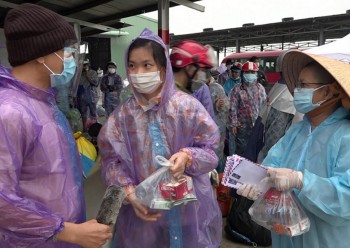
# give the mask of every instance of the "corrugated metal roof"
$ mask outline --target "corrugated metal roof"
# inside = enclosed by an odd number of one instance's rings
[[[40,5],[52,10],[64,16],[78,20],[84,21],[87,26],[88,23],[101,25],[109,27],[109,30],[118,29],[131,25],[120,21],[120,19],[141,14],[158,10],[158,0],[82,0],[31,0],[27,1],[19,0],[12,0],[10,1],[0,1],[0,26],[2,29],[4,19],[7,12],[17,4],[26,3],[31,3]],[[107,31],[99,29],[101,26],[88,25],[91,27],[86,26],[82,25],[81,32],[83,36],[101,33]],[[179,5],[170,1],[170,7]],[[189,0],[195,3],[196,0]]]

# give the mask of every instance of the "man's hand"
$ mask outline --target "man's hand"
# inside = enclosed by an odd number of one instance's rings
[[[277,190],[281,191],[285,191],[290,189],[292,188],[296,188],[301,189],[303,186],[303,176],[302,172],[286,168],[273,168],[269,167],[267,173],[267,174],[269,178],[273,183]]]
[[[61,232],[57,234],[57,241],[61,241],[79,245],[85,248],[94,248],[101,247],[105,244],[107,240],[112,238],[112,227],[102,224],[96,223],[98,222],[94,219],[84,223],[78,224],[66,222],[64,224],[64,228]]]
[[[224,105],[225,101],[224,99],[218,99],[217,102],[217,107],[220,108]]]
[[[237,132],[237,127],[232,127],[231,130],[233,135],[236,136]]]

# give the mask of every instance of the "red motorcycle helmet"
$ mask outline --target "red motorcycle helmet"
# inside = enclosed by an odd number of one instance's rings
[[[244,63],[242,67],[242,70],[245,71],[259,71],[259,69],[256,63],[248,61]]]
[[[213,65],[210,59],[209,49],[201,44],[195,41],[191,40],[183,40],[173,46],[170,56],[171,63],[172,67],[178,68],[182,68],[188,66],[186,65],[195,64],[202,68],[212,68]]]
[[[234,61],[233,66],[235,66],[241,70],[242,70],[242,64],[239,62],[235,62]]]

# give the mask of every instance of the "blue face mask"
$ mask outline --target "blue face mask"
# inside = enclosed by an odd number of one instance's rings
[[[66,56],[63,60],[59,55],[55,53],[63,62],[64,68],[61,74],[55,74],[45,63],[44,65],[52,74],[50,75],[51,87],[56,87],[65,86],[69,87],[71,83],[71,81],[74,76],[76,69],[76,64],[74,59],[73,56],[66,58]]]
[[[312,101],[313,101],[313,95],[314,91],[315,91],[327,85],[322,86],[315,89],[311,88],[295,88],[294,91],[294,105],[296,109],[299,113],[301,113],[305,114],[319,107],[322,103],[326,101],[327,100],[324,100],[314,104]]]
[[[251,73],[245,74],[244,72],[243,77],[244,81],[249,84],[251,84],[257,81],[257,74],[255,73]]]

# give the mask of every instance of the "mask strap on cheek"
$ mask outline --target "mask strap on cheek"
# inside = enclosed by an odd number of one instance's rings
[[[195,64],[193,64],[196,68],[193,74],[191,76],[185,68],[185,71],[187,76],[190,81],[192,81],[199,69],[199,66]]]
[[[64,61],[62,57],[60,56],[55,52],[54,54],[59,58],[62,60],[60,61]]]
[[[55,74],[44,62],[43,65],[52,73],[50,74]]]
[[[326,102],[326,101],[330,101],[328,100],[339,98],[340,100],[339,93],[337,96],[333,94],[331,97],[327,98],[316,103],[314,104],[318,104],[320,105]],[[323,85],[313,90],[313,93],[318,90],[326,86],[331,86],[328,84],[324,84],[326,85]]]

